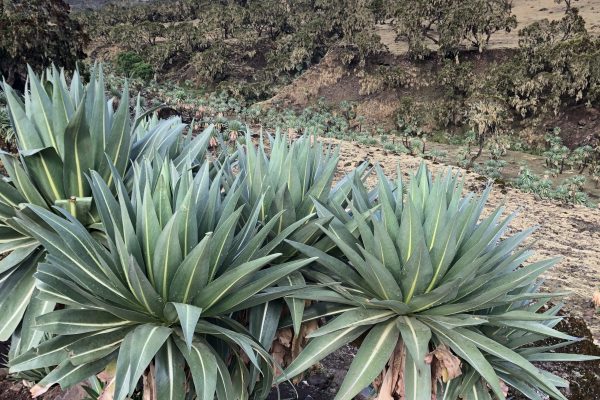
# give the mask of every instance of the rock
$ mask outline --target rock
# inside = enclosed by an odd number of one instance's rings
[[[345,378],[346,372],[345,370],[336,370],[333,375],[333,379],[332,386],[334,385],[339,387]]]
[[[82,400],[86,398],[87,397],[87,393],[86,392],[81,385],[78,385],[71,388],[70,388],[65,392],[57,397],[56,396],[56,400]]]
[[[327,377],[321,374],[314,374],[316,375],[311,375],[308,379],[308,383],[313,386],[317,387],[321,387],[327,385],[328,381]]]

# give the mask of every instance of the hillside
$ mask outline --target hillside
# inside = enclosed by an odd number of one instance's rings
[[[564,10],[564,5],[553,0],[515,0],[512,2],[513,8],[513,12],[517,19],[517,27],[509,32],[497,32],[490,38],[489,48],[496,49],[517,48],[519,39],[518,32],[521,29],[533,23],[544,19],[557,20],[562,17]],[[578,0],[572,4],[578,8],[580,14],[585,20],[588,31],[594,35],[600,34],[600,4],[595,0]],[[394,32],[389,24],[380,24],[378,27],[378,33],[382,39],[382,43],[385,44],[392,54],[399,55],[404,55],[408,48],[407,43],[403,41],[396,41]]]
[[[115,0],[63,0],[68,4],[75,10],[86,9],[97,9],[102,7],[110,3],[115,3]],[[121,5],[134,5],[138,4],[149,3],[156,0],[119,0],[117,3]]]

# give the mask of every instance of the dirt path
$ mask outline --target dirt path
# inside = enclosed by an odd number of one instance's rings
[[[567,207],[552,201],[534,199],[533,195],[521,192],[512,188],[496,188],[492,193],[487,207],[487,211],[505,204],[507,213],[519,210],[519,215],[512,224],[511,234],[536,225],[540,227],[533,235],[535,255],[528,261],[532,262],[550,257],[563,256],[562,260],[544,276],[544,289],[552,291],[570,291],[571,293],[565,300],[565,310],[572,315],[582,317],[588,324],[596,342],[600,344],[600,315],[596,314],[591,302],[592,293],[600,284],[600,210],[587,208],[582,206]],[[381,165],[389,176],[395,176],[396,167],[399,163],[404,172],[413,170],[422,162],[420,158],[404,155],[392,155],[385,152],[381,148],[365,146],[345,141],[331,140],[326,141],[341,145],[341,155],[340,168],[347,171],[353,168],[365,159]],[[464,171],[466,175],[466,186],[474,190],[481,190],[484,185],[479,175]],[[444,165],[429,163],[434,172],[448,168]]]

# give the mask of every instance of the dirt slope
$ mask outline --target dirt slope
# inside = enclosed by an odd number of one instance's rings
[[[592,306],[591,297],[594,291],[600,284],[600,210],[587,208],[580,206],[566,207],[554,202],[535,200],[533,195],[521,192],[515,189],[497,187],[492,192],[487,208],[488,212],[501,205],[506,206],[506,212],[520,211],[512,224],[511,234],[532,226],[540,226],[531,239],[535,241],[533,248],[536,253],[529,261],[533,262],[543,259],[561,256],[562,260],[552,269],[544,275],[544,290],[557,291],[570,291],[571,293],[565,300],[565,310],[572,315],[582,317],[588,324],[596,342],[600,344],[600,315],[596,314]],[[405,172],[414,170],[422,160],[413,156],[387,154],[381,148],[364,146],[354,143],[330,139],[328,142],[341,145],[341,155],[340,168],[347,172],[365,159],[381,165],[389,176],[395,176],[397,164]],[[481,191],[485,184],[478,174],[462,171],[466,176],[466,185],[470,190]],[[448,166],[429,163],[434,173]]]

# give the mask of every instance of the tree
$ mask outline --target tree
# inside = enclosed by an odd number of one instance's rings
[[[394,26],[399,39],[404,39],[408,41],[410,54],[416,58],[423,58],[431,52],[432,47],[437,47],[439,52],[443,55],[457,55],[462,46],[473,46],[481,52],[485,49],[492,34],[498,31],[505,30],[509,31],[516,27],[516,18],[512,13],[512,4],[510,0],[419,0],[408,2],[394,2],[391,6],[394,19]]]
[[[545,19],[533,23],[519,32],[519,52],[508,62],[504,64],[491,74],[485,85],[496,90],[501,97],[505,98],[518,114],[523,118],[547,112],[558,113],[561,107],[570,105],[587,103],[591,104],[600,98],[600,40],[589,35],[585,27],[585,22],[575,7],[567,7],[563,19],[552,21]]]
[[[53,63],[67,69],[74,69],[77,60],[84,57],[83,47],[86,39],[79,24],[69,17],[69,7],[61,0],[1,0],[0,5],[0,72],[13,87],[23,88],[27,72],[26,68],[28,64],[35,69],[40,69]]]
[[[277,0],[254,0],[249,2],[248,3],[248,19],[250,24],[256,32],[258,37],[261,37],[265,32],[271,40],[275,40],[281,31],[284,29],[287,22],[287,12],[284,2]]]

